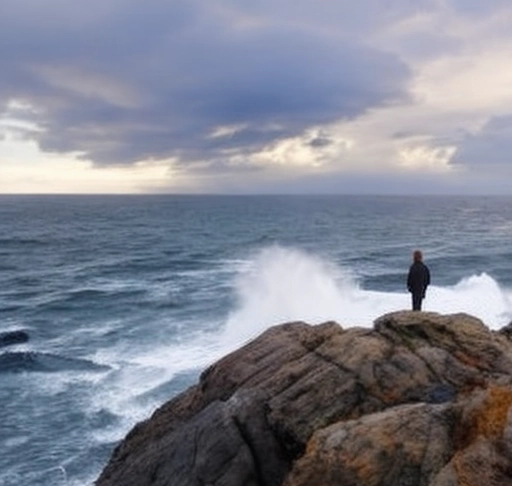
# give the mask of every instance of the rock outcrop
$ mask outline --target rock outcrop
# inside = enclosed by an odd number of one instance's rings
[[[372,329],[352,328],[345,330],[334,322],[313,326],[298,322],[277,326],[205,370],[198,383],[157,410],[150,419],[137,425],[119,445],[97,482],[97,486],[486,486],[510,486],[512,481],[512,337],[510,332],[492,332],[478,319],[462,314],[443,316],[433,313],[399,312],[379,317]]]

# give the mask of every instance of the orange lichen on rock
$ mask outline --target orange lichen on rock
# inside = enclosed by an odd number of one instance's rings
[[[498,439],[502,437],[507,422],[509,410],[512,404],[512,391],[510,388],[495,386],[490,386],[486,397],[483,402],[482,406],[475,411],[471,421],[472,428],[471,435],[474,439],[480,436],[490,439]]]
[[[501,439],[508,419],[509,410],[512,404],[512,389],[503,386],[491,385],[486,391],[485,397],[470,407],[462,421],[457,448],[462,449],[473,443],[479,438],[491,440]]]

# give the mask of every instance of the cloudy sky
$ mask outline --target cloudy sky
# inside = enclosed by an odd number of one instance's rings
[[[510,0],[191,0],[0,0],[0,193],[403,193],[512,194],[512,6]]]

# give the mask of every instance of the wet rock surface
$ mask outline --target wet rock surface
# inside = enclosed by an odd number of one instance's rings
[[[157,410],[150,419],[137,425],[119,445],[97,482],[97,486],[200,486],[304,486],[308,485],[381,486],[435,486],[512,485],[512,333],[490,331],[480,320],[464,314],[450,315],[406,311],[385,315],[375,321],[373,328],[343,328],[334,322],[313,326],[298,322],[276,326],[204,371],[198,383]]]

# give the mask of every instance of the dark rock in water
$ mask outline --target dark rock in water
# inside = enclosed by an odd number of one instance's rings
[[[317,486],[434,486],[479,485],[510,486],[512,479],[512,343],[503,333],[491,331],[478,319],[462,314],[446,316],[420,312],[398,312],[378,318],[373,329],[352,328],[345,331],[334,322],[312,327],[304,323],[290,323],[275,327],[207,369],[197,384],[158,409],[149,420],[137,425],[119,445],[97,482],[97,486]]]
[[[107,366],[98,364],[88,360],[68,358],[50,354],[34,352],[6,352],[0,355],[0,373],[9,372],[21,372],[25,371],[42,372],[56,372],[72,370],[85,371],[104,371],[110,368]]]
[[[4,347],[16,344],[23,343],[27,342],[29,340],[29,336],[27,332],[23,330],[15,330],[17,331],[4,332],[0,333],[0,347]]]

